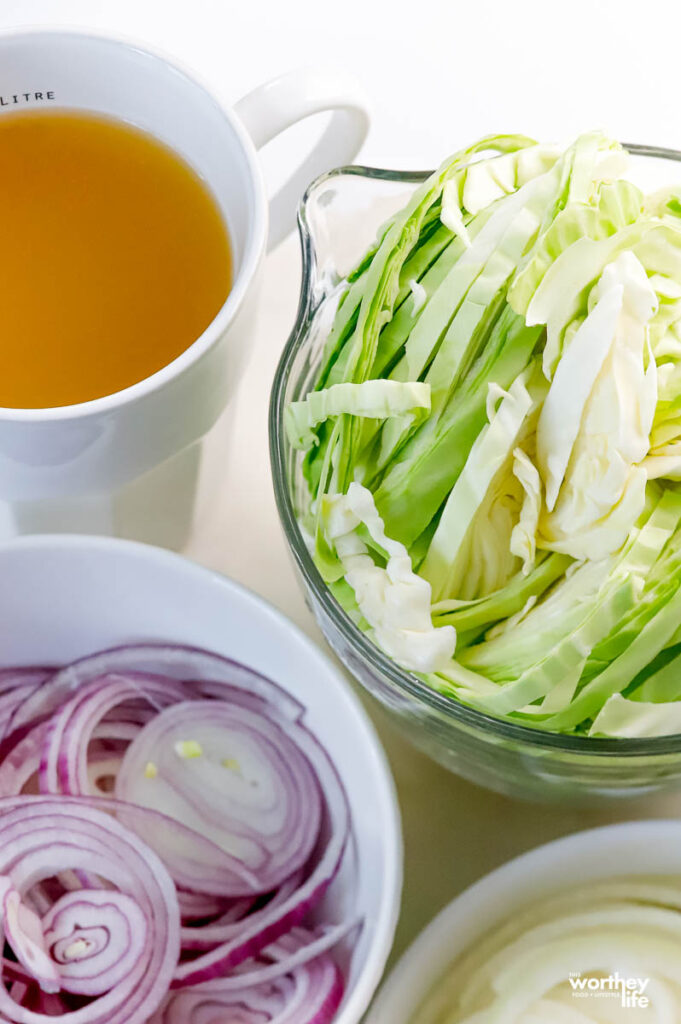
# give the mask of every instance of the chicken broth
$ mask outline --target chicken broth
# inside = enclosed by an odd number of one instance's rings
[[[3,183],[0,222],[0,307],[3,313],[0,334],[0,407],[41,408],[71,405],[114,393],[152,375],[177,357],[199,337],[217,315],[229,293],[232,280],[232,261],[229,237],[218,203],[202,179],[178,154],[152,136],[121,121],[102,116],[65,110],[12,113],[0,116],[0,179]]]

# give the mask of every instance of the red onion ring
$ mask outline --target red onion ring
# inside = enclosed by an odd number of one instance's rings
[[[256,901],[257,897],[222,898],[209,894],[178,889],[177,894],[183,922],[208,922],[228,915],[230,920],[238,921],[250,911]]]
[[[296,966],[291,966],[294,962],[296,947],[282,939],[282,945],[272,947],[273,966],[276,972],[273,976],[262,975],[263,980],[254,984],[247,984],[250,975],[235,976],[228,980],[234,984],[220,992],[206,985],[184,990],[172,997],[152,1019],[149,1024],[222,1024],[225,1020],[239,1024],[328,1024],[332,1021],[341,1002],[344,989],[342,976],[337,966],[328,955],[323,954]],[[282,964],[275,961],[284,959]]]
[[[179,909],[173,883],[159,858],[135,836],[109,816],[80,801],[68,798],[21,797],[0,799],[0,875],[6,877],[21,896],[38,882],[62,871],[81,869],[106,879],[137,906],[146,923],[148,931],[142,954],[116,985],[94,1002],[65,1016],[71,1024],[144,1024],[164,997],[179,953]],[[18,1024],[43,1024],[47,1015],[19,1006],[0,985],[0,1014],[8,1021]],[[119,901],[118,908],[124,915],[130,904]],[[112,899],[110,890],[102,890],[108,901]],[[87,902],[87,889],[81,896]]]
[[[183,927],[181,931],[182,950],[211,949],[239,936],[244,927],[243,920],[250,911],[249,927],[266,918],[271,917],[273,910],[291,897],[301,885],[304,878],[304,872],[299,872],[284,882],[281,886],[263,906],[253,910],[253,901],[248,899],[235,900],[232,907],[216,919],[199,926]]]
[[[0,876],[1,916],[5,938],[11,947],[19,962],[32,978],[36,979],[44,992],[55,993],[61,989],[61,982],[59,970],[46,949],[40,917],[26,904],[22,902],[21,895],[7,876]]]
[[[56,667],[38,666],[0,668],[0,697],[17,697],[17,692],[24,688],[28,691],[29,687],[34,689],[41,685],[55,673]],[[21,696],[21,701],[27,700],[28,692],[24,692]]]
[[[33,697],[25,701],[13,724],[15,728],[53,713],[76,693],[80,687],[104,675],[146,674],[191,684],[193,691],[202,696],[215,696],[220,692],[222,700],[230,698],[222,692],[222,687],[240,690],[277,708],[282,713],[295,720],[299,719],[304,711],[303,706],[274,682],[259,673],[236,662],[205,650],[188,646],[161,644],[138,644],[114,647],[74,662],[54,673],[45,685],[39,687]]]
[[[301,927],[296,927],[260,953],[256,959],[243,963],[232,975],[216,978],[193,986],[192,991],[196,992],[226,995],[247,986],[261,985],[275,981],[284,974],[288,974],[326,954],[353,930],[357,928],[358,922],[351,921],[341,925],[325,926],[309,931]]]
[[[46,793],[74,795],[82,795],[88,792],[89,782],[87,767],[89,746],[97,727],[107,715],[127,701],[144,700],[158,711],[175,702],[185,700],[187,691],[183,685],[157,677],[131,673],[126,676],[108,675],[100,677],[85,685],[51,718],[48,733],[45,739],[40,772],[41,790]]]
[[[303,727],[286,719],[275,719],[223,701],[204,700],[179,703],[160,712],[139,734],[127,750],[116,781],[116,799],[162,812],[207,838],[226,853],[237,857],[254,882],[244,891],[243,877],[225,878],[221,889],[228,895],[248,895],[272,891],[306,863],[318,838],[321,820],[321,795],[313,767],[301,751],[298,734]],[[177,753],[184,743],[193,743],[195,756],[185,757]],[[148,778],[144,766],[154,764],[154,778]],[[204,870],[211,871],[210,861]]]
[[[254,956],[301,922],[323,897],[338,871],[346,844],[349,830],[349,813],[345,794],[335,769],[326,753],[302,726],[298,737],[301,748],[313,765],[319,783],[325,798],[327,818],[325,832],[327,837],[315,865],[303,883],[293,894],[261,916],[255,925],[246,918],[240,934],[217,946],[209,953],[178,966],[173,983],[173,987],[197,984],[222,975],[245,960]]]
[[[121,984],[142,956],[149,940],[147,919],[138,904],[126,893],[103,889],[77,891],[65,894],[42,919],[44,940],[58,969],[62,990],[92,996],[100,995]]]
[[[0,1024],[43,1024],[48,1018],[63,1017],[71,1024],[224,1024],[325,1024],[335,1016],[344,983],[328,952],[348,933],[348,924],[321,927],[312,932],[301,927],[336,876],[348,838],[349,818],[346,797],[327,754],[301,723],[303,707],[269,680],[236,663],[197,649],[145,644],[102,652],[62,669],[0,670],[0,825],[0,924],[14,959],[0,959]]]
[[[0,759],[4,751],[5,739],[16,731],[15,720],[28,700],[33,697],[52,676],[55,670],[47,667],[30,667],[22,668],[0,669]]]
[[[32,777],[38,773],[40,766],[42,749],[48,729],[48,723],[44,722],[29,730],[5,756],[0,765],[0,797],[18,796]]]

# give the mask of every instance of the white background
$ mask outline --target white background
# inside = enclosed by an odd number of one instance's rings
[[[373,128],[361,157],[365,163],[404,168],[432,167],[450,151],[491,131],[518,131],[547,139],[565,139],[581,130],[602,126],[620,139],[681,147],[681,8],[676,0],[491,0],[414,0],[189,0],[0,0],[0,25],[67,24],[106,29],[154,44],[193,66],[228,103],[266,79],[297,66],[337,66],[358,76],[373,104]],[[294,578],[279,528],[270,487],[266,431],[267,398],[274,368],[295,312],[299,282],[298,242],[292,237],[268,258],[257,336],[226,439],[230,453],[223,459],[217,437],[210,455],[206,493],[217,486],[218,498],[205,508],[187,553],[238,578],[276,603],[317,638]],[[480,874],[526,848],[578,828],[625,817],[679,814],[681,799],[651,799],[644,806],[585,811],[523,805],[480,790],[451,776],[410,749],[374,711],[393,764],[405,818],[407,883],[397,948],[401,948],[444,902]],[[305,129],[291,132],[265,155],[269,179],[284,178],[311,132]]]
[[[603,127],[622,139],[681,146],[681,12],[674,0],[409,0],[201,0],[0,0],[1,22],[14,25],[42,22],[100,27],[146,39],[191,63],[231,102],[265,79],[296,66],[337,66],[355,73],[372,99],[374,125],[363,155],[367,162],[396,167],[431,167],[451,149],[491,131],[515,131],[558,139],[591,127]]]

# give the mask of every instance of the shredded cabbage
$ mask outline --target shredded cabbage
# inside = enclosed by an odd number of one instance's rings
[[[342,562],[346,580],[354,592],[358,607],[379,644],[403,667],[419,672],[435,670],[437,666],[447,664],[455,649],[456,632],[453,626],[434,627],[430,615],[431,593],[429,584],[412,571],[410,556],[403,545],[387,537],[370,491],[353,481],[346,495],[326,496],[323,516],[328,533]],[[385,567],[377,565],[357,531],[361,524],[366,528],[372,541],[386,554]]]
[[[327,340],[314,389],[286,411],[290,441],[299,448],[305,487],[299,515],[321,573],[348,614],[389,656],[449,697],[540,729],[588,735],[648,735],[681,730],[681,689],[660,682],[668,653],[681,639],[681,285],[681,189],[667,189],[647,198],[627,177],[627,155],[617,143],[593,131],[562,151],[519,136],[490,137],[454,155],[418,188],[349,277]]]
[[[413,1024],[628,1024],[633,1021],[677,1022],[681,1017],[681,880],[674,876],[614,878],[577,887],[537,901],[493,929],[455,961],[413,1017]]]
[[[510,540],[510,552],[523,559],[522,573],[527,576],[534,565],[536,554],[536,538],[542,501],[542,481],[535,466],[525,452],[520,448],[516,448],[513,453],[513,473],[523,487],[524,495],[517,523],[513,527]]]

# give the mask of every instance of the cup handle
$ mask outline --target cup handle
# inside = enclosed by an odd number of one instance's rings
[[[333,116],[321,139],[292,176],[270,200],[270,223],[268,249],[274,248],[294,228],[297,207],[304,190],[314,178],[333,167],[348,163],[355,157],[366,137],[369,125],[369,113],[362,90],[354,79],[339,73],[329,73],[319,70],[291,72],[258,87],[237,102],[234,109],[259,149],[295,123],[320,112],[333,111]]]

